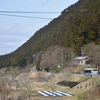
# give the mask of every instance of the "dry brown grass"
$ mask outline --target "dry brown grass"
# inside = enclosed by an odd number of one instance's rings
[[[37,99],[35,100],[56,100],[57,98],[53,97],[42,97],[38,95],[36,91],[51,91],[51,88],[48,87],[48,83],[49,85],[51,80],[48,82],[39,82],[35,80],[32,81],[34,81],[33,83],[34,87],[32,89],[34,92],[33,96],[34,94],[34,99],[31,100]],[[86,81],[81,83],[82,85],[82,89],[77,89],[77,86],[73,87],[74,88],[68,89],[67,87],[57,86],[59,85],[55,84],[55,88],[56,86],[55,91],[59,90],[57,91],[62,91],[73,94],[77,95],[86,91],[88,91],[93,88],[93,86],[89,86],[86,88],[85,86],[87,82],[88,85],[90,81],[91,83],[93,80],[97,80],[97,78],[90,78],[90,79]],[[68,76],[61,74],[56,75],[54,78],[53,76],[53,80],[54,80],[56,84],[58,82],[66,79],[70,81],[79,81],[88,77],[83,76],[78,76],[70,75],[67,77]],[[28,80],[28,78],[34,78],[43,77],[47,77],[51,74],[49,73],[30,73],[26,80]],[[60,99],[65,100],[77,100],[71,96],[72,97],[67,96],[65,97],[58,97],[58,99],[58,100],[62,100]],[[25,73],[24,73],[20,75],[15,79],[20,79],[24,74],[25,76]],[[20,94],[16,92],[14,92],[10,93],[13,95],[14,94],[15,96],[15,93],[18,95]],[[88,98],[88,95],[87,96]]]
[[[23,73],[19,75],[14,79],[16,80],[20,79],[20,78],[26,74],[27,73]]]
[[[75,68],[74,72],[83,72],[83,71],[85,68],[86,67],[81,65],[76,67]]]
[[[85,94],[86,100],[100,100],[100,86],[99,85],[95,85],[97,86],[94,86],[94,88],[90,89],[90,91]]]

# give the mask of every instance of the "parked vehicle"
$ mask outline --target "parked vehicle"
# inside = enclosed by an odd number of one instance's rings
[[[84,74],[87,76],[91,76],[98,75],[98,70],[95,68],[88,68],[84,69]]]
[[[100,74],[100,71],[98,71],[98,74]]]

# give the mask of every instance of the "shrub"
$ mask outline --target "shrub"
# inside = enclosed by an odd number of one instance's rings
[[[78,95],[76,100],[86,100],[85,92],[86,93],[85,91],[84,93],[83,93],[79,95]]]
[[[52,71],[56,73],[60,72],[61,68],[62,67],[59,68],[58,66],[54,66],[52,69]]]

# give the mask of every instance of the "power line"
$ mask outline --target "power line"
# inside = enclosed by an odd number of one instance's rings
[[[17,11],[0,11],[0,13],[62,13],[60,12],[29,12]],[[93,13],[97,13],[100,12],[100,11],[88,11],[78,12],[74,12],[69,10],[64,12],[65,13],[91,13],[89,12]]]
[[[28,12],[16,11],[0,11],[0,13],[62,13],[60,12]]]
[[[36,14],[40,13],[44,14],[42,13],[47,14],[47,13],[51,14],[54,13],[52,14],[57,13],[62,13],[60,12],[29,12],[15,11],[0,11],[1,14],[0,15],[5,16],[19,17],[29,18],[42,19],[52,20],[54,18],[50,18],[38,17],[29,16],[17,15],[7,14],[10,13],[24,13],[22,14],[27,13],[33,14],[31,13],[38,13]],[[66,11],[63,13],[96,13],[100,12],[100,11],[92,11],[78,12]],[[3,14],[2,15],[2,13],[3,13]]]
[[[49,18],[37,17],[27,16],[17,15],[5,14],[0,14],[0,15],[5,16],[9,16],[18,17],[31,18],[41,19],[45,19],[52,20],[54,18]]]

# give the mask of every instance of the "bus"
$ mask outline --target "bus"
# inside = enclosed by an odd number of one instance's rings
[[[84,74],[87,76],[91,76],[98,75],[98,70],[95,68],[88,68],[84,69]]]

